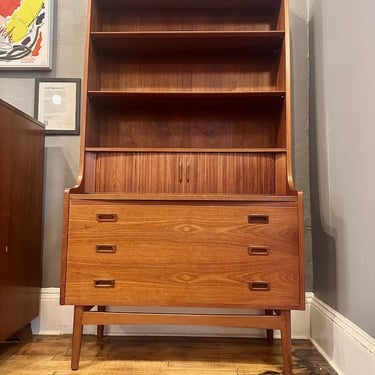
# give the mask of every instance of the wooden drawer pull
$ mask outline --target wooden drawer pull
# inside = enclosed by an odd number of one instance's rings
[[[255,282],[250,282],[249,285],[249,289],[252,291],[266,291],[270,290],[270,283],[268,282],[262,281],[259,281]]]
[[[115,284],[115,280],[113,279],[94,279],[94,287],[97,288],[114,288]]]
[[[116,245],[106,244],[97,244],[96,247],[96,252],[99,253],[115,253],[116,251]]]
[[[269,247],[249,247],[248,250],[249,255],[254,256],[267,256],[269,255],[270,251]]]
[[[100,213],[96,215],[96,217],[98,222],[116,222],[117,220],[117,214],[109,213]]]
[[[180,160],[179,165],[179,182],[182,182],[183,176],[183,164]]]
[[[268,224],[269,222],[269,216],[267,215],[249,215],[248,218],[248,222],[251,224]]]
[[[186,181],[189,182],[190,180],[190,162],[187,162],[186,167]]]

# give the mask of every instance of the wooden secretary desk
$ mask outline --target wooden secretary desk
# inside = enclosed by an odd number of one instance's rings
[[[75,305],[72,359],[72,369],[78,369],[83,325],[98,325],[99,336],[103,336],[103,326],[113,324],[162,324],[265,328],[270,338],[274,329],[281,330],[285,374],[291,374],[290,310],[304,308],[303,216],[302,193],[294,190],[291,172],[291,111],[288,0],[90,0],[89,5],[89,24],[87,37],[81,158],[81,173],[78,185],[65,193],[65,216],[62,264],[61,303]],[[174,314],[112,312],[114,306],[188,308],[190,312]],[[214,308],[256,309],[257,313],[218,314]],[[205,314],[192,313],[197,306],[213,312]]]

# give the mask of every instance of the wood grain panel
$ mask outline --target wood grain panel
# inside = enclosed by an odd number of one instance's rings
[[[121,265],[117,266],[91,265],[75,263],[68,263],[66,302],[71,304],[82,305],[93,305],[174,306],[230,307],[272,308],[276,309],[299,304],[299,278],[297,257],[288,257],[279,262],[266,262],[258,267],[250,267],[246,262],[242,263],[214,264],[185,263],[177,265],[161,264],[157,267],[148,265],[127,267]],[[270,291],[251,291],[248,284],[253,281],[266,281],[270,283]],[[94,288],[94,279],[114,279],[114,288]]]
[[[226,90],[230,91],[245,90],[281,90],[285,87],[277,86],[278,60],[277,55],[258,53],[241,54],[231,51],[221,53],[215,53],[196,55],[192,54],[172,55],[165,53],[145,55],[110,55],[106,54],[98,56],[101,60],[100,64],[101,90],[153,90],[157,91],[170,90],[210,90],[217,91]]]
[[[100,236],[100,234],[84,236],[80,239],[70,239],[69,244],[68,261],[94,265],[112,265],[116,267],[120,264],[130,266],[135,265],[147,267],[153,265],[165,266],[164,265],[199,263],[203,266],[213,262],[225,265],[229,263],[235,264],[245,262],[251,267],[257,267],[273,260],[297,255],[297,247],[288,247],[273,241],[269,247],[258,241],[251,240],[240,242],[238,237],[230,236],[215,238],[214,234],[208,235],[206,243],[202,245],[202,238],[195,236],[172,235],[149,233],[138,234],[132,233],[121,236]],[[268,248],[269,255],[249,255],[250,247],[261,248]],[[107,252],[99,253],[95,250],[98,245],[102,246],[115,246],[115,253]]]
[[[118,192],[131,193],[135,192],[144,193],[150,192],[165,193],[175,193],[182,192],[182,186],[179,180],[179,164],[181,158],[179,154],[175,153],[98,153],[97,157],[96,192]]]
[[[0,186],[0,216],[1,220],[0,259],[0,340],[5,339],[27,324],[38,315],[41,280],[41,256],[44,159],[44,127],[38,122],[15,108],[0,100],[0,154],[2,177],[2,182]]]
[[[97,154],[93,152],[86,152],[84,156],[84,176],[85,192],[95,192],[96,170],[96,160]]]
[[[237,194],[275,194],[275,154],[239,153],[194,153],[188,154],[151,152],[129,153],[101,152],[97,154],[96,192],[152,193],[176,193],[181,192],[203,194],[216,193]]]
[[[149,230],[153,228],[167,230],[173,232],[177,230],[174,223],[182,224],[196,221],[206,228],[223,228],[222,231],[251,234],[261,233],[270,228],[281,228],[296,225],[297,221],[297,209],[292,202],[289,206],[286,202],[280,206],[266,205],[239,204],[235,202],[190,202],[186,201],[174,202],[163,201],[159,202],[147,202],[143,204],[124,200],[119,202],[94,200],[70,200],[70,220],[75,223],[77,229],[89,229],[93,225],[102,225],[97,220],[97,213],[117,213],[117,222],[107,222],[106,225],[116,226],[120,224],[127,226],[128,230]],[[269,215],[269,224],[249,224],[248,215]]]
[[[209,252],[215,257],[225,259],[235,254],[242,260],[249,259],[247,246],[265,246],[270,248],[270,256],[298,255],[297,208],[293,207],[240,206],[225,205],[221,206],[207,204],[187,205],[163,204],[82,204],[78,201],[70,206],[69,241],[69,259],[82,259],[86,257],[94,257],[95,243],[109,244],[113,243],[117,245],[117,252],[109,256],[113,258],[120,257],[123,262],[126,258],[138,255],[143,259],[142,250],[150,254],[151,258],[156,257],[158,250],[161,256],[171,259],[176,255],[191,258],[195,252],[197,258]],[[249,224],[249,215],[266,215],[269,220],[268,224]],[[97,222],[97,213],[104,214],[116,214],[117,222]],[[132,262],[138,262],[135,258]]]
[[[275,193],[275,154],[223,153],[194,153],[185,155],[185,167],[190,169],[189,176],[185,177],[186,183],[186,192],[193,193],[213,193],[244,194],[249,193],[258,194],[271,194]]]
[[[162,147],[169,148],[240,148],[285,147],[285,140],[279,139],[281,118],[285,101],[279,97],[253,98],[254,99],[224,97],[214,98],[159,98],[155,96],[145,98],[126,98],[122,100],[115,100],[110,103],[104,98],[90,101],[90,106],[94,111],[89,121],[90,127],[98,137],[92,137],[87,139],[86,145],[90,147],[113,147],[152,148]]]
[[[84,304],[90,299],[92,303],[107,304],[121,304],[115,297],[119,292],[124,304],[152,304],[192,306],[202,304],[209,306],[265,306],[269,298],[279,309],[284,302],[297,305],[299,274],[298,241],[296,207],[238,206],[224,205],[219,207],[210,205],[134,204],[84,204],[78,200],[70,209],[69,244],[67,274],[67,303]],[[97,254],[94,247],[98,243],[116,243],[116,254]],[[252,281],[268,281],[271,286],[271,291],[249,291],[248,283]],[[248,246],[269,246],[270,256],[249,256]],[[99,290],[93,286],[94,279],[115,280],[114,288]],[[248,216],[255,215],[269,215],[269,224],[249,224]],[[117,222],[97,223],[97,213],[117,214]],[[143,296],[151,294],[151,300],[143,299],[137,303],[134,299],[139,293]],[[128,301],[122,294],[126,289],[130,293]],[[243,297],[252,295],[251,300]]]

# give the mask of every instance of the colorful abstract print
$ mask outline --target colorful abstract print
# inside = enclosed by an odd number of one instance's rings
[[[43,41],[43,37],[41,29],[45,19],[45,7],[44,0],[0,0],[0,61],[13,61],[22,59],[28,56],[33,57],[38,57]]]

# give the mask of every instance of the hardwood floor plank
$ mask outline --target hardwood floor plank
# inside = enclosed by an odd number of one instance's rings
[[[70,370],[71,342],[71,336],[35,336],[31,342],[25,343],[0,343],[0,375],[66,375],[70,374],[81,375],[165,375],[277,375],[282,374],[282,357],[280,340],[275,340],[274,345],[268,345],[265,339],[248,339],[168,337],[105,337],[99,340],[93,336],[84,336],[82,346],[80,366],[78,372]],[[293,375],[337,375],[312,345],[308,340],[297,340],[292,342],[293,360]]]

